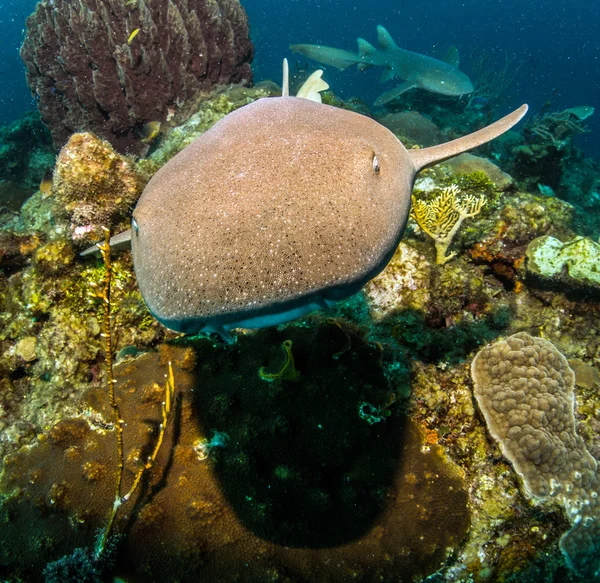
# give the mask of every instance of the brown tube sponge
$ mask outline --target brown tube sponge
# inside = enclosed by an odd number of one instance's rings
[[[20,52],[26,67],[27,80],[43,119],[50,130],[56,147],[61,147],[75,131],[91,131],[110,142],[121,152],[137,153],[145,148],[135,131],[148,121],[165,121],[169,108],[177,108],[215,85],[252,81],[250,65],[253,55],[246,12],[236,0],[42,0],[27,21],[27,33]]]

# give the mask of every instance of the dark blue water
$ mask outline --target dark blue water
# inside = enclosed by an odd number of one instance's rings
[[[34,102],[26,85],[24,68],[19,55],[19,49],[24,35],[25,21],[27,17],[33,10],[36,4],[36,0],[6,0],[0,3],[0,29],[2,33],[0,37],[0,125],[5,125],[22,116],[26,111],[35,107]]]
[[[291,55],[287,46],[293,43],[316,43],[355,50],[357,36],[362,36],[374,44],[376,24],[385,25],[402,48],[440,57],[452,43],[458,47],[463,56],[464,69],[468,72],[468,56],[483,51],[495,53],[501,62],[506,54],[523,63],[506,99],[506,108],[525,102],[532,104],[534,112],[547,100],[552,100],[552,109],[581,105],[600,105],[600,8],[597,1],[559,0],[528,2],[517,0],[465,0],[457,2],[444,0],[360,2],[337,0],[245,0],[256,48],[255,74],[257,80],[271,78],[280,82],[281,58]],[[7,0],[0,4],[1,53],[0,126],[21,116],[33,103],[25,83],[23,69],[18,53],[26,17],[35,7],[35,0]],[[377,71],[358,72],[353,68],[342,73],[329,69],[325,75],[333,89],[344,97],[355,95],[371,101],[380,93]],[[587,121],[591,133],[578,138],[578,143],[595,156],[600,155],[600,110]]]
[[[402,48],[439,57],[443,56],[449,45],[456,45],[463,57],[478,51],[495,52],[501,62],[506,54],[524,62],[506,100],[506,107],[528,102],[534,111],[551,98],[553,110],[582,104],[600,107],[600,4],[595,0],[557,0],[526,2],[519,0],[405,1],[355,2],[339,0],[245,0],[244,4],[248,12],[255,40],[257,58],[255,70],[258,78],[267,77],[279,79],[281,57],[289,56],[288,45],[294,43],[314,43],[356,50],[356,37],[360,35],[372,43],[376,42],[376,24],[384,25]],[[326,76],[333,89],[346,97],[350,94],[364,97],[371,101],[382,91],[378,84],[379,71],[358,72],[353,68],[341,73],[328,69]],[[585,144],[587,150],[600,156],[600,110],[586,121],[591,133],[578,138],[578,144]],[[468,73],[468,62],[463,66]]]

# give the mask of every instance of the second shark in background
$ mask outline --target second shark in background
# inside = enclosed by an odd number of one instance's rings
[[[382,25],[377,27],[379,49],[362,38],[358,38],[358,53],[320,45],[302,44],[291,45],[292,50],[325,65],[330,65],[342,70],[356,64],[361,71],[372,66],[384,67],[384,71],[381,77],[381,83],[397,77],[405,81],[402,84],[381,94],[374,104],[382,105],[393,100],[406,91],[415,88],[420,88],[435,93],[451,96],[459,96],[471,93],[474,89],[469,77],[459,69],[459,56],[456,47],[451,47],[443,61],[428,56],[402,49],[397,45],[389,33]]]

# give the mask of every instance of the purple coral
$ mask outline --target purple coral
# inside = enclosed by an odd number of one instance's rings
[[[169,108],[179,107],[215,85],[252,81],[251,65],[253,46],[249,38],[247,15],[238,0],[105,0],[42,0],[27,21],[27,33],[20,53],[27,67],[27,80],[43,119],[50,130],[56,147],[61,147],[75,131],[91,131],[108,140],[121,152],[139,152],[146,147],[135,133],[145,122],[166,120]]]

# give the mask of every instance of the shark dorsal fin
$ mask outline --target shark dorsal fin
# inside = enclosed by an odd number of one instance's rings
[[[283,60],[283,68],[282,91],[282,97],[286,97],[289,96],[289,67],[288,62],[285,57]]]
[[[320,92],[328,89],[329,85],[322,79],[323,71],[324,70],[320,69],[313,72],[303,84],[296,94],[296,97],[308,99],[320,103],[322,102]]]
[[[524,105],[516,110],[492,124],[480,130],[449,142],[436,146],[420,149],[413,149],[407,151],[412,161],[415,168],[416,172],[488,142],[507,131],[522,119],[528,109],[528,105]]]
[[[382,26],[378,24],[377,29],[378,43],[383,51],[390,51],[399,48],[387,30]]]
[[[448,49],[443,59],[443,61],[452,66],[459,69],[460,59],[459,52],[457,46],[451,45]]]

